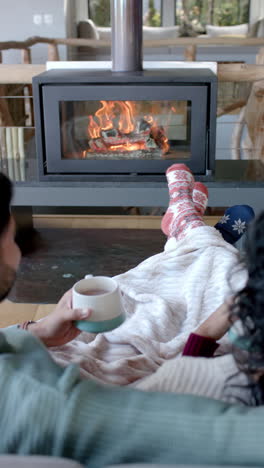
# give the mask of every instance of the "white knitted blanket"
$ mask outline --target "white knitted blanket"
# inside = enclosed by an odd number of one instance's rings
[[[247,273],[241,269],[237,271],[239,252],[232,246],[226,243],[218,231],[211,227],[203,226],[190,231],[184,240],[178,242],[174,239],[168,241],[163,252],[147,259],[132,270],[115,277],[119,284],[122,292],[127,319],[120,327],[110,332],[98,335],[83,333],[69,344],[59,348],[54,348],[51,352],[56,361],[62,365],[72,362],[80,364],[83,377],[91,377],[106,383],[121,385],[128,385],[153,373],[167,360],[175,357],[180,354],[189,334],[219,306],[223,303],[227,296],[244,285]],[[224,342],[228,342],[223,338],[222,353],[227,352]],[[231,282],[230,274],[235,270]]]

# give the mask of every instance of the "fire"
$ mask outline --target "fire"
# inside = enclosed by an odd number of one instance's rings
[[[123,102],[121,101],[117,104],[119,104],[121,110],[121,114],[118,127],[118,128],[122,134],[123,133],[127,134],[133,132],[135,128],[133,114],[133,107],[132,102],[127,101]]]
[[[101,128],[100,127],[94,120],[92,116],[89,116],[90,124],[89,122],[88,130],[90,138],[95,139],[100,137]]]
[[[109,149],[112,151],[135,151],[139,150],[146,149],[145,145],[143,142],[142,144],[138,143],[133,144],[131,143],[125,143],[121,145],[110,145]]]
[[[113,128],[113,122],[114,114],[113,112],[114,102],[110,101],[109,102],[105,101],[101,101],[102,106],[95,114],[99,121],[99,124],[102,130],[108,130],[112,128]]]
[[[167,138],[165,134],[157,124],[157,122],[153,120],[152,125],[152,132],[154,139],[160,142],[160,146],[162,147],[163,153],[167,153],[169,150],[168,138]]]
[[[135,103],[131,101],[108,101],[102,100],[100,108],[96,111],[94,116],[90,115],[88,117],[89,121],[87,130],[89,139],[89,147],[88,152],[96,152],[101,153],[110,152],[124,152],[142,150],[151,150],[151,148],[159,148],[163,154],[167,153],[169,149],[168,139],[162,126],[159,126],[152,115],[145,115],[140,119],[135,118],[136,112]]]

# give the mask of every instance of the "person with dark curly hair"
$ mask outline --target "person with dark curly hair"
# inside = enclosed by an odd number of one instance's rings
[[[257,265],[264,265],[264,247],[261,254],[261,249],[264,244],[264,215],[262,213],[251,227],[243,256],[236,266],[236,274],[238,269],[248,272],[248,279],[245,288],[230,297],[191,333],[184,347],[181,358],[171,359],[162,364],[157,371],[135,386],[140,389],[147,390],[194,394],[231,402],[241,402],[245,404],[257,404],[259,400],[259,387],[262,381],[256,378],[261,375],[254,371],[257,364],[256,356],[264,364],[264,321],[260,312],[262,305],[261,299],[258,313],[261,321],[257,322],[255,314],[249,321],[249,309],[257,299],[257,290],[260,295],[263,289],[256,280],[256,273]],[[201,216],[206,208],[208,193],[206,187],[200,182],[195,182],[191,172],[184,164],[176,164],[167,169],[167,175],[170,197],[170,203],[162,221],[163,232],[168,236],[167,247],[173,245],[176,241],[185,239],[186,235],[199,227],[204,228],[204,222]],[[232,244],[239,238],[242,232],[232,229],[238,226],[247,226],[254,217],[254,211],[246,205],[240,205],[227,209],[222,219],[216,226],[226,241]],[[229,341],[234,344],[233,352],[213,358],[219,346],[217,341],[222,339],[228,331]],[[261,355],[255,338],[258,337],[263,346]],[[255,336],[254,341],[250,341],[248,335],[254,329]],[[238,213],[246,215],[243,221],[237,216]],[[230,290],[232,291],[231,281],[233,270],[229,272],[230,278]],[[261,266],[257,271],[261,279]],[[222,286],[215,283],[215,290]],[[217,259],[221,262],[221,250]],[[243,343],[243,350],[247,345],[247,353],[241,349]],[[250,358],[251,354],[255,356],[252,362]],[[253,305],[250,310],[255,310]]]
[[[230,319],[233,324],[229,331],[229,337],[235,346],[234,353],[239,369],[249,376],[252,393],[252,404],[263,405],[264,401],[264,299],[264,212],[261,212],[250,228],[245,246],[245,252],[243,260],[243,264],[248,272],[248,279],[243,289],[236,293],[230,307]]]
[[[249,227],[240,266],[248,271],[248,278],[244,287],[211,315],[189,338],[183,351],[183,355],[200,355],[212,357],[218,346],[217,341],[227,332],[230,341],[233,345],[233,356],[237,369],[232,385],[239,375],[246,377],[240,389],[244,386],[247,404],[258,405],[263,405],[264,400],[264,287],[264,212],[263,210]],[[240,381],[236,381],[238,390]]]

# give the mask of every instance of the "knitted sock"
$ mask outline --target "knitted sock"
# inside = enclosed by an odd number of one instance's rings
[[[203,216],[207,206],[208,200],[208,190],[206,186],[200,182],[195,182],[193,189],[192,195],[192,199],[197,212],[201,216]]]
[[[221,233],[223,237],[228,243],[233,244],[237,242],[242,236],[245,232],[247,228],[249,223],[254,219],[255,215],[254,210],[250,206],[246,205],[234,205],[226,210],[223,216],[219,221],[214,227]]]
[[[194,185],[194,178],[189,168],[183,164],[173,164],[166,172],[168,184],[170,200],[169,206],[162,220],[161,227],[162,231],[169,237],[175,237],[179,240],[185,237],[188,231],[194,228],[205,225],[201,217],[196,210],[192,198],[192,193]]]

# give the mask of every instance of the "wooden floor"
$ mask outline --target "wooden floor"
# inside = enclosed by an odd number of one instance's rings
[[[98,229],[156,229],[160,230],[162,216],[143,216],[131,215],[133,216],[119,215],[74,215],[76,216],[68,215],[34,215],[33,220],[35,229],[42,228],[76,228],[83,229],[81,228]],[[214,226],[219,219],[219,216],[204,216],[204,221],[207,225]]]
[[[14,324],[21,323],[27,320],[37,320],[47,315],[54,309],[54,305],[49,305],[27,304],[19,304],[6,300],[0,304],[0,329]]]
[[[61,216],[41,215],[36,215],[34,218],[34,225],[37,229],[41,227],[52,228],[93,228],[98,229],[102,228],[107,229],[160,229],[161,217],[155,216],[150,216],[146,217],[142,216],[72,216],[63,215]],[[47,315],[54,309],[55,305],[50,304],[15,303],[5,299],[0,305],[0,328],[19,323],[28,320],[37,320]],[[214,225],[218,219],[213,216],[204,218],[207,225]]]

